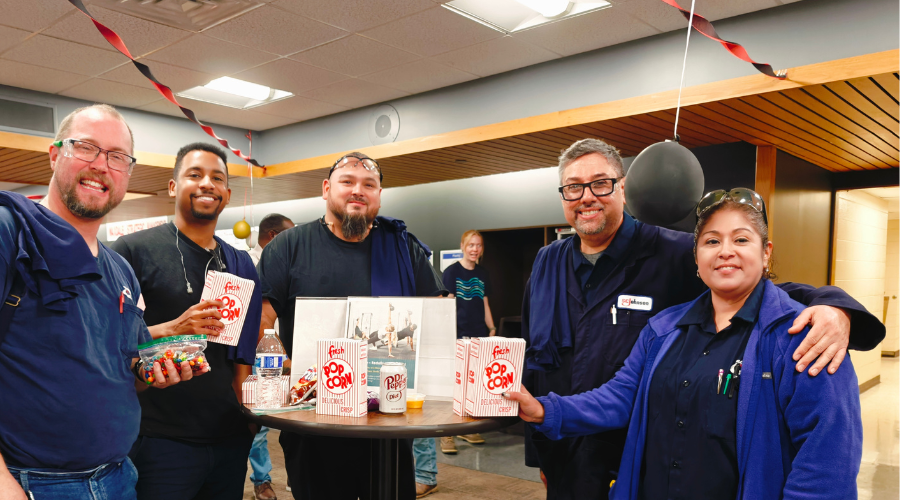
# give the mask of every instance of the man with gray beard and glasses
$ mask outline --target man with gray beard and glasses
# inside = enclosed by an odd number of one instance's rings
[[[379,216],[382,174],[379,164],[362,153],[351,153],[335,162],[323,184],[323,198],[326,202],[326,213],[322,218],[284,231],[264,249],[257,267],[262,287],[263,309],[261,329],[273,328],[276,317],[280,320],[280,335],[287,353],[292,354],[295,306],[295,298],[301,297],[396,296],[439,296],[445,292],[440,278],[429,263],[430,250],[407,231],[403,221]],[[362,471],[378,464],[371,464],[369,440],[304,436],[282,431],[280,439],[285,455],[286,467],[295,498],[349,500],[370,498],[368,474],[352,473],[331,465],[351,459],[355,470]],[[401,442],[399,453],[398,498],[406,500],[416,496],[411,447],[409,442]],[[431,455],[435,454],[433,440],[422,440],[423,445],[431,445]],[[309,367],[297,366],[301,372]]]

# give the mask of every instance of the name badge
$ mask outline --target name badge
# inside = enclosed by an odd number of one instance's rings
[[[765,379],[773,379],[773,376],[771,372],[763,372],[762,374],[762,378]]]
[[[643,311],[648,311],[652,310],[653,299],[651,297],[626,295],[619,295],[617,302],[617,307],[621,309],[627,309]]]

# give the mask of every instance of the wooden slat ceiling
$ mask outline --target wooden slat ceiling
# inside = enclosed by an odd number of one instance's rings
[[[757,145],[773,145],[792,155],[834,172],[896,168],[900,165],[900,74],[886,73],[873,76],[693,105],[682,109],[678,131],[682,144],[689,148],[742,141]],[[396,187],[554,166],[559,152],[575,141],[587,137],[601,138],[618,147],[624,156],[633,156],[652,144],[672,137],[675,109],[661,111],[379,159],[385,174],[384,187]],[[322,169],[254,180],[253,203],[261,203],[314,197],[321,195],[321,185],[330,165],[323,165]],[[0,181],[46,184],[50,177],[47,154],[21,150],[0,148]],[[153,194],[166,188],[172,170],[158,167],[138,166],[130,182],[129,192]],[[154,200],[141,199],[126,202],[110,215],[110,220],[125,220],[169,213],[172,205]],[[232,177],[234,203],[241,202],[250,179]],[[139,210],[151,210],[134,216]]]

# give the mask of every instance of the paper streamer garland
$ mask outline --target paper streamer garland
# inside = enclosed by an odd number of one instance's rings
[[[239,150],[229,146],[228,141],[216,135],[212,127],[204,124],[197,119],[194,112],[178,103],[171,89],[159,81],[152,73],[149,67],[142,63],[135,60],[120,37],[113,31],[95,19],[85,7],[82,0],[67,0],[90,19],[106,40],[121,53],[130,59],[135,66],[154,86],[167,100],[179,107],[184,115],[203,129],[207,134],[216,139],[218,143],[227,148],[235,154],[256,167],[265,168],[255,160],[245,155]]]
[[[786,79],[786,70],[782,70],[775,72],[769,64],[759,63],[752,60],[744,47],[739,44],[727,41],[719,37],[711,22],[694,12],[692,23],[693,28],[705,36],[720,43],[732,54],[736,57],[750,63],[759,71],[764,74],[773,78],[782,79]],[[678,4],[676,0],[660,0],[677,9],[683,14],[685,18],[690,19],[690,11],[685,10]]]

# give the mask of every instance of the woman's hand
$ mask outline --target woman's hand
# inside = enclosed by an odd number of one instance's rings
[[[534,398],[523,386],[521,392],[505,392],[501,395],[508,400],[519,402],[519,411],[518,416],[527,422],[539,424],[543,423],[544,419],[544,409],[541,403]]]

